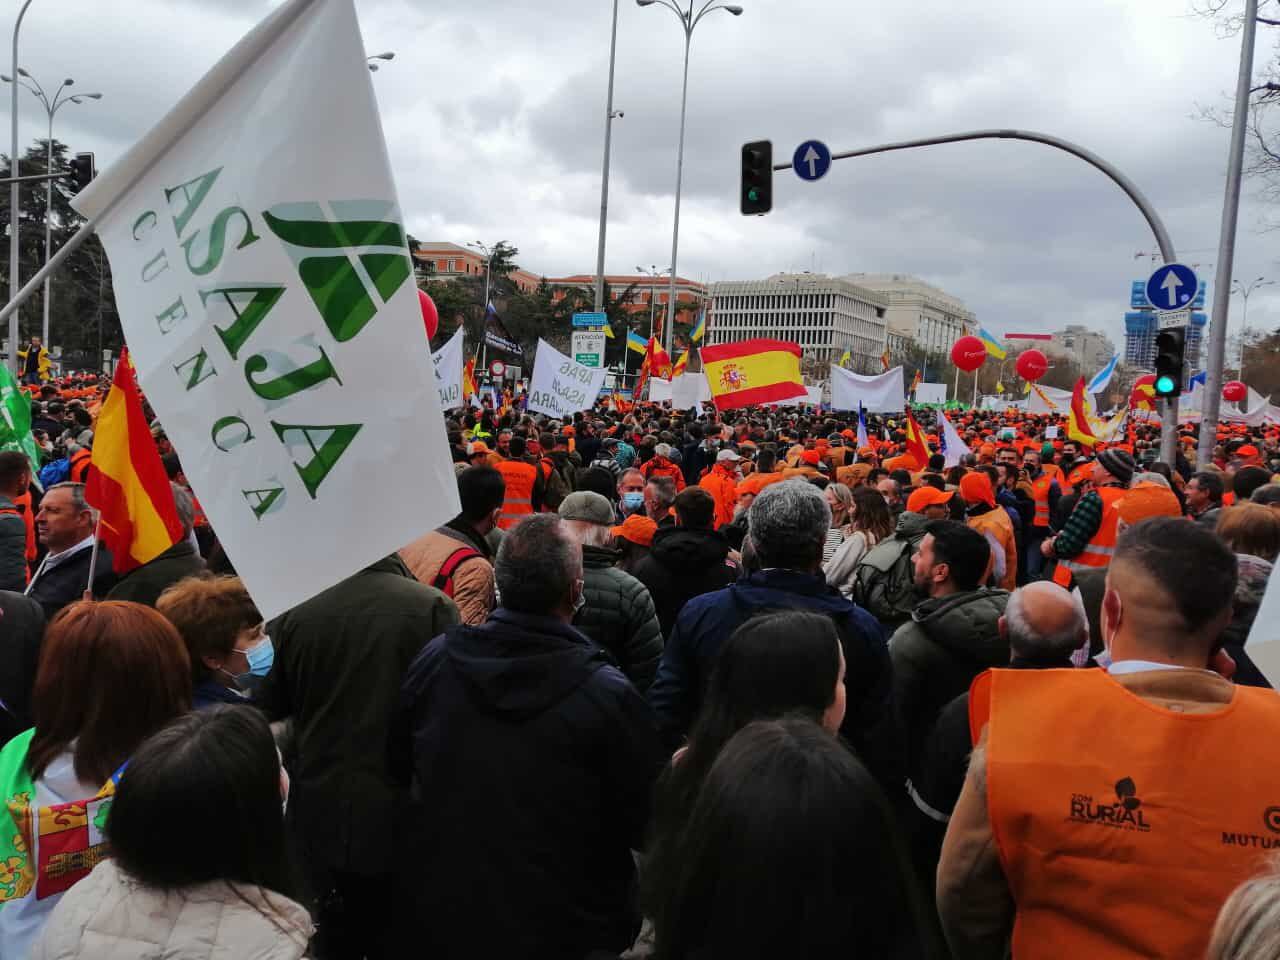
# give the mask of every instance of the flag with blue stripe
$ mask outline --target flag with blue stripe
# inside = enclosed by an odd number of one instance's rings
[[[690,338],[692,342],[697,342],[702,339],[705,333],[706,319],[706,311],[705,308],[700,312],[699,317],[690,334]]]
[[[1096,394],[1103,392],[1109,384],[1118,364],[1119,354],[1117,353],[1111,359],[1095,376],[1088,384],[1086,392]]]
[[[627,335],[627,348],[637,353],[646,354],[648,340],[633,331],[629,331]]]
[[[859,449],[863,449],[869,445],[869,442],[863,406],[859,403],[857,435],[856,441]]]

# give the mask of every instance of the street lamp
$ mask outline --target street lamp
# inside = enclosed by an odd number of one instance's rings
[[[19,185],[15,180],[10,187],[10,234],[9,267],[10,299],[15,300],[20,289],[19,274]],[[15,84],[12,89],[11,104],[11,176],[17,177],[19,173],[18,148],[18,103],[17,88]],[[18,348],[19,312],[16,308],[9,316],[9,365],[16,378],[18,373]],[[25,0],[16,19],[12,37],[11,76],[17,76],[21,72],[18,66],[18,44],[20,27],[32,0]]]
[[[668,320],[664,338],[665,348],[670,352],[672,341],[676,307],[676,281],[678,265],[678,241],[683,165],[683,158],[686,116],[689,55],[693,31],[704,16],[717,10],[724,10],[737,17],[743,13],[742,6],[721,4],[711,0],[705,0],[695,14],[694,9],[695,0],[689,0],[688,9],[682,9],[675,0],[636,0],[638,6],[644,7],[657,3],[671,10],[680,21],[685,37],[685,45],[675,204],[668,309]]]
[[[1232,283],[1232,292],[1239,293],[1243,298],[1241,344],[1238,377],[1243,382],[1244,374],[1245,351],[1247,344],[1247,308],[1249,296],[1257,288],[1275,284],[1275,280],[1268,280],[1260,276],[1246,285],[1237,280]]]
[[[601,205],[598,233],[598,248],[596,277],[594,291],[594,309],[597,313],[603,310],[604,300],[604,261],[605,251],[612,119],[624,117],[623,111],[614,111],[613,103],[618,11],[618,0],[613,0],[612,24],[606,107],[606,119],[602,176]]]
[[[484,307],[486,318],[490,302],[490,286],[492,254],[497,245],[493,249],[479,241],[467,242],[466,246],[477,250],[484,254],[486,267],[485,280]],[[481,342],[481,369],[487,369],[487,343],[484,336],[486,330],[482,329]]]
[[[649,338],[652,340],[655,321],[655,284],[658,279],[672,272],[670,266],[660,271],[655,265],[651,265],[649,269],[639,266],[635,268],[639,274],[650,278],[649,290],[650,308],[650,319]]]
[[[80,104],[87,100],[101,100],[102,93],[71,94],[66,91],[75,83],[73,79],[66,77],[51,98],[36,79],[23,69],[18,68],[19,79],[15,80],[11,76],[0,75],[0,80],[14,84],[28,89],[41,103],[48,117],[47,158],[46,174],[51,178],[46,180],[45,243],[45,264],[51,255],[51,229],[52,225],[53,121],[58,110],[69,103]],[[50,344],[50,307],[51,301],[50,276],[44,280],[43,304],[42,341],[47,350]]]
[[[373,55],[367,57],[367,63],[368,69],[372,72],[377,72],[379,69],[379,65],[373,62],[374,60],[385,61],[392,61],[395,57],[395,53],[391,51],[387,51],[379,54]]]

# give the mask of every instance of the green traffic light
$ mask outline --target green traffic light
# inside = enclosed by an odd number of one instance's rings
[[[1175,389],[1175,383],[1173,378],[1167,375],[1163,375],[1158,377],[1155,383],[1155,389],[1157,393],[1164,394],[1172,393]]]
[[[754,203],[759,201],[760,195],[758,188],[750,188],[747,194],[749,200]]]

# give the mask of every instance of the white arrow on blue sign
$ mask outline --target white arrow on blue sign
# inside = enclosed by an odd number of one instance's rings
[[[1188,306],[1196,295],[1200,284],[1192,268],[1176,263],[1162,265],[1152,273],[1146,284],[1145,290],[1148,302],[1159,311],[1179,310]]]
[[[831,152],[825,144],[816,140],[809,140],[802,143],[794,152],[792,166],[797,175],[802,179],[808,181],[816,181],[825,175],[830,168],[832,160]]]

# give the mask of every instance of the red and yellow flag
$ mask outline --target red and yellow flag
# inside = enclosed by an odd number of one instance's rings
[[[1081,377],[1074,388],[1068,413],[1067,430],[1069,438],[1079,443],[1092,446],[1098,443],[1099,438],[1094,434],[1088,418],[1085,397],[1085,379]]]
[[[907,426],[906,451],[918,463],[918,469],[924,469],[928,464],[930,454],[923,432],[909,410],[907,416]]]
[[[476,358],[473,357],[464,363],[462,388],[464,401],[472,395],[478,392],[475,374]]]
[[[649,371],[650,375],[662,379],[671,379],[673,366],[670,356],[656,338],[651,340],[648,347],[650,360]]]
[[[713,402],[719,410],[723,410],[785,400],[807,396],[800,369],[801,347],[796,343],[761,338],[701,348],[702,366],[710,387]]]
[[[183,533],[169,480],[145,418],[132,364],[126,350],[119,359],[112,387],[103,403],[95,429],[91,463],[85,490],[86,501],[100,512],[100,539],[111,552],[115,573],[122,574],[151,561],[182,539]]]
[[[689,357],[689,350],[685,350],[675,364],[672,371],[672,379],[683,375],[687,368]]]

